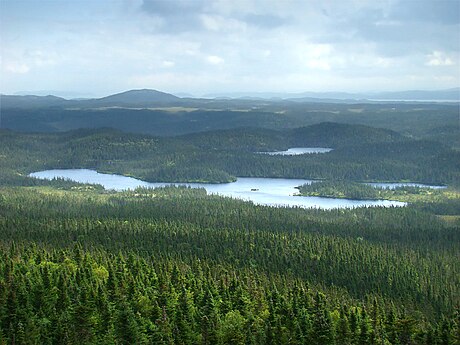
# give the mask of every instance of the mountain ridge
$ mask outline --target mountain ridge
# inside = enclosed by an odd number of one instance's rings
[[[123,103],[138,102],[150,102],[154,101],[161,102],[177,101],[181,99],[181,98],[169,93],[164,92],[152,89],[134,89],[114,94],[104,97],[96,99],[97,101],[102,103],[109,102],[119,102]]]
[[[63,106],[72,107],[84,107],[137,106],[155,106],[161,104],[179,103],[182,99],[174,95],[156,90],[150,89],[133,89],[99,98],[81,99],[67,99],[51,95],[44,96],[28,95],[10,95],[0,94],[0,103],[2,108],[22,108],[45,107]]]
[[[390,101],[399,102],[419,101],[424,102],[435,101],[442,102],[460,102],[460,87],[440,90],[414,90],[367,93],[325,92],[312,92],[292,93],[260,92],[218,93],[205,95],[201,98],[197,97],[179,97],[173,94],[153,89],[133,89],[99,98],[69,99],[52,95],[43,96],[37,95],[14,95],[0,94],[0,107],[5,108],[24,108],[61,106],[86,108],[95,107],[146,107],[182,104],[192,102],[195,106],[196,102],[219,101],[236,101],[240,100],[247,101],[290,102],[322,103],[369,103]]]
[[[279,99],[297,101],[303,100],[308,101],[331,101],[335,100],[346,101],[362,101],[379,100],[383,101],[387,100],[410,101],[421,101],[440,100],[451,101],[453,100],[460,101],[460,86],[455,88],[432,90],[412,90],[394,91],[372,92],[337,92],[333,91],[321,92],[316,92],[310,91],[294,93],[272,92],[238,92],[206,94],[202,97],[220,98],[224,97],[232,99],[240,99],[244,98],[259,99]]]

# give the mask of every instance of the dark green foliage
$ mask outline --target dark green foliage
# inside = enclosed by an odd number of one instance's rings
[[[458,227],[444,226],[441,220],[416,208],[338,210],[327,211],[262,207],[231,199],[206,196],[203,190],[170,187],[156,190],[140,189],[119,194],[86,190],[59,191],[48,188],[1,188],[0,230],[0,334],[6,343],[74,344],[87,343],[147,344],[151,343],[182,344],[453,344],[458,334],[458,314],[453,307],[459,302]]]
[[[366,208],[330,211],[263,207],[246,202],[207,195],[204,189],[173,187],[118,193],[103,190],[100,186],[78,184],[64,180],[44,181],[28,178],[28,172],[52,168],[86,168],[129,174],[155,181],[230,181],[236,176],[263,176],[332,178],[342,180],[397,180],[408,178],[418,181],[456,183],[459,177],[458,153],[440,145],[408,139],[390,131],[328,123],[285,132],[259,129],[238,129],[167,138],[122,133],[111,129],[78,131],[56,134],[19,134],[7,131],[0,132],[0,322],[0,344],[377,344],[381,345],[420,344],[455,344],[459,338],[460,268],[458,262],[459,233],[458,199],[441,198],[431,203],[417,203],[404,208]],[[285,149],[292,145],[332,146],[336,149],[329,154],[288,157],[261,155],[254,152]],[[334,194],[342,186],[345,194],[381,192],[351,183],[333,182]],[[315,187],[327,188],[331,182],[323,182]],[[152,112],[145,110],[140,115],[151,116]],[[423,191],[401,189],[414,194]],[[60,116],[55,108],[51,115]]]
[[[443,212],[452,212],[440,204],[452,203],[454,205],[459,202],[458,198],[448,199],[443,193],[444,189],[432,189],[428,187],[406,186],[399,186],[392,189],[375,187],[367,184],[348,181],[332,181],[320,181],[309,184],[304,184],[298,188],[301,195],[306,196],[316,196],[336,198],[343,198],[363,200],[370,199],[400,200],[402,201],[417,202],[429,200],[436,201],[435,205],[439,205],[438,208],[443,210]],[[428,209],[431,206],[420,203],[420,206]]]
[[[282,101],[277,102],[241,100],[183,100],[171,99],[160,101],[152,99],[146,104],[137,104],[131,100],[111,98],[84,102],[64,102],[58,98],[48,99],[42,97],[43,102],[52,102],[46,107],[25,98],[15,96],[23,102],[9,102],[6,98],[2,104],[2,127],[20,131],[31,131],[50,132],[71,130],[81,128],[92,128],[111,127],[126,131],[163,136],[167,136],[211,130],[245,127],[255,127],[271,129],[286,129],[307,126],[327,121],[370,126],[389,129],[418,138],[423,137],[441,141],[451,146],[459,147],[458,104],[412,104],[408,103],[356,104],[311,103]],[[13,96],[1,96],[9,99]]]
[[[297,128],[290,131],[293,144],[310,146],[331,147],[338,148],[342,146],[347,146],[359,144],[385,143],[398,142],[403,140],[403,136],[391,130],[367,127],[368,126],[328,122],[324,122],[306,127]]]
[[[309,196],[318,196],[338,198],[361,199],[379,199],[379,190],[371,186],[363,184],[344,181],[322,181],[309,184],[307,184],[300,186],[299,190],[302,195]]]
[[[52,286],[57,286],[59,279],[64,278],[67,282],[64,292],[74,295],[67,306],[62,306],[54,299],[52,290],[43,290],[43,297],[52,311],[44,312],[41,307],[35,304],[33,294],[27,294],[21,304],[8,300],[0,299],[0,317],[8,324],[6,329],[3,323],[1,329],[5,343],[25,344],[29,343],[52,344],[95,344],[99,343],[136,344],[160,343],[173,344],[230,344],[261,343],[290,344],[295,339],[298,344],[370,344],[370,335],[375,331],[363,309],[339,305],[342,315],[338,321],[330,316],[339,314],[333,299],[308,288],[302,283],[292,279],[272,277],[253,271],[234,271],[230,266],[224,267],[197,260],[186,263],[165,258],[147,259],[129,253],[130,258],[119,254],[115,255],[100,249],[93,249],[86,251],[84,260],[80,260],[75,249],[48,250],[40,246],[22,245],[3,247],[0,261],[0,273],[4,273],[6,264],[12,266],[17,283],[14,287],[11,280],[1,280],[1,294],[25,283],[33,290],[40,284],[40,275],[43,265],[53,266],[49,277]],[[435,344],[431,342],[415,342],[416,334],[423,334],[422,339],[439,339],[439,344],[453,344],[453,332],[446,319],[433,327],[439,327],[440,331],[433,335],[426,321],[407,318],[403,313],[389,318],[390,322],[380,328],[381,339],[376,339],[378,345],[383,338],[391,344]],[[232,287],[228,283],[231,275],[241,281],[240,289],[252,296],[244,310],[236,305],[229,312],[221,307],[229,301]],[[219,301],[210,314],[202,314],[201,318],[193,317],[193,310],[204,310],[209,301],[198,297],[209,283],[221,285],[215,296]],[[118,285],[115,291],[108,293],[108,282],[100,277],[96,271],[102,267],[118,272]],[[149,313],[138,309],[139,298],[143,299],[145,308],[156,308],[162,304],[159,313]],[[175,280],[171,266],[181,264],[180,281]],[[356,315],[358,326],[349,325],[345,314]],[[184,315],[183,286],[189,286],[186,311]],[[309,301],[311,308],[294,308],[294,303]],[[203,328],[203,318],[213,318],[212,327]],[[76,275],[78,271],[85,272],[85,280],[79,280]],[[298,325],[304,319],[311,320],[311,326]],[[38,264],[36,256],[41,256],[44,260]],[[299,287],[303,290],[301,295],[296,295]],[[136,266],[141,266],[143,271],[137,271]],[[161,277],[161,283],[154,278]]]
[[[96,130],[85,130],[56,134],[20,134],[7,131],[0,131],[0,154],[1,160],[0,185],[35,185],[44,183],[30,180],[25,176],[30,172],[55,168],[88,168],[100,171],[129,175],[153,182],[231,182],[238,176],[349,180],[360,181],[393,181],[408,180],[431,183],[460,184],[460,158],[458,152],[449,149],[438,143],[408,139],[394,132],[362,126],[323,123],[318,125],[289,131],[273,131],[262,129],[244,129],[217,131],[172,138],[157,138],[143,135],[129,134],[108,129]],[[311,154],[296,156],[274,156],[256,153],[262,151],[283,150],[293,146],[332,146],[334,150],[326,154]]]

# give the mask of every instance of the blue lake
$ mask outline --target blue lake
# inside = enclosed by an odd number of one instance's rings
[[[331,209],[336,208],[350,208],[368,206],[405,206],[406,203],[396,201],[380,200],[359,200],[295,196],[299,192],[295,187],[305,184],[310,184],[315,182],[311,180],[297,179],[269,178],[249,178],[239,177],[236,182],[220,184],[192,183],[150,183],[126,176],[106,174],[99,173],[93,170],[83,169],[56,169],[32,173],[30,176],[43,179],[63,178],[82,183],[100,184],[106,188],[119,191],[144,187],[154,188],[172,185],[184,185],[196,188],[205,188],[208,193],[231,197],[249,201],[259,205],[311,208]]]
[[[439,189],[448,188],[445,186],[430,185],[418,183],[405,182],[401,183],[365,183],[374,187],[375,187],[387,189],[395,189],[395,188],[407,186],[412,187],[419,187],[435,189]]]
[[[284,151],[262,152],[257,152],[261,154],[276,155],[293,155],[312,154],[325,153],[329,152],[333,150],[332,148],[310,147],[297,147],[293,148],[289,148],[288,150]]]

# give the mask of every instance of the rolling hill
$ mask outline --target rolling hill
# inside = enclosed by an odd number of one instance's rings
[[[87,106],[92,104],[102,106],[138,106],[142,107],[149,106],[154,106],[159,104],[168,103],[173,103],[180,102],[182,99],[171,94],[155,90],[147,89],[141,89],[139,90],[131,90],[124,92],[119,93],[105,97],[97,99],[84,101],[80,102]]]

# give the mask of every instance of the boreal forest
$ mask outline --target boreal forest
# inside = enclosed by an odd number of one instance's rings
[[[66,100],[55,97],[1,96],[0,151],[0,344],[194,344],[447,345],[460,344],[460,139],[458,104],[395,102],[333,103],[283,100],[189,99],[146,90],[90,100]],[[240,178],[312,179],[313,183],[298,186],[296,198],[312,197],[363,200],[392,200],[404,202],[404,206],[331,208],[275,207],[209,193],[203,188],[191,188],[180,183],[232,184]],[[63,178],[47,179],[31,178],[30,173],[55,169],[90,169],[102,173],[133,177],[143,181],[176,183],[159,188],[139,188],[116,191],[95,183],[80,183]],[[329,148],[329,152],[292,155],[271,154],[298,147]],[[374,186],[369,183],[403,183],[392,189]]]

